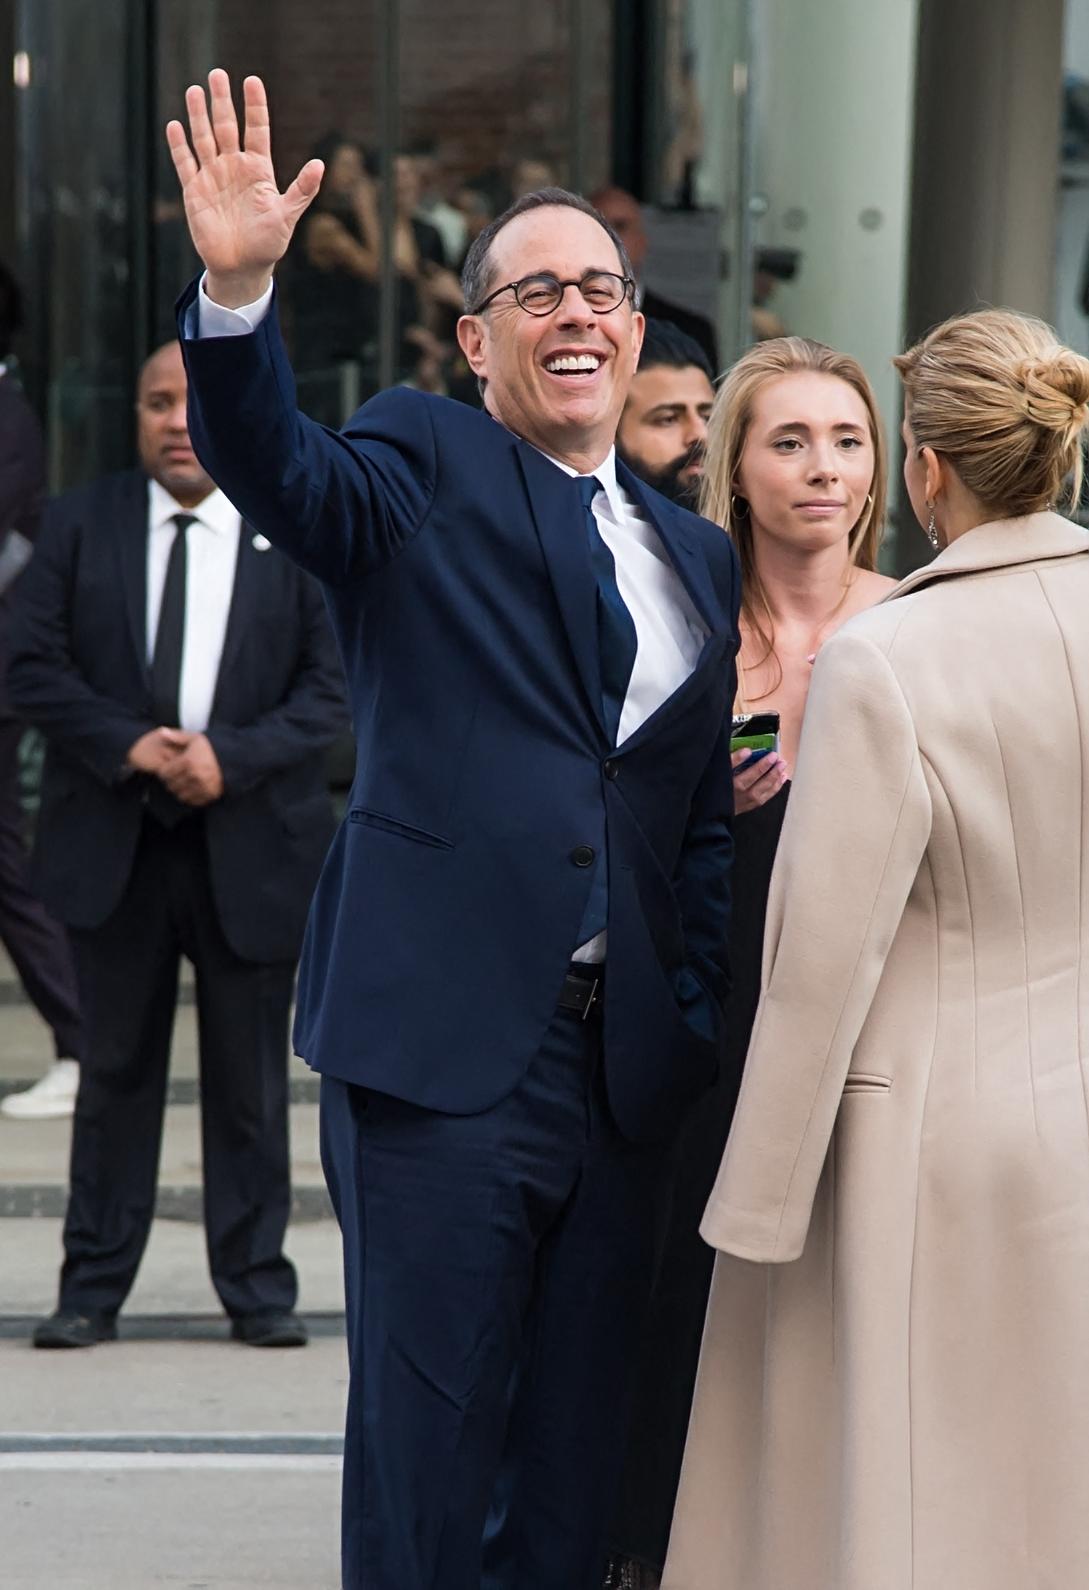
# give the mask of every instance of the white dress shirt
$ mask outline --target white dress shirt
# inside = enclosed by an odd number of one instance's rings
[[[240,515],[218,488],[194,509],[183,509],[158,482],[149,481],[146,630],[148,663],[153,658],[168,561],[177,530],[172,518],[179,513],[191,514],[195,521],[187,531],[187,579],[179,707],[180,727],[189,732],[204,732],[208,726],[220,667],[234,585],[240,533]]]
[[[666,552],[657,531],[617,480],[615,449],[611,449],[605,460],[592,472],[602,487],[590,505],[599,531],[614,558],[618,588],[635,624],[637,653],[619,721],[617,744],[622,744],[691,675],[709,633]],[[545,453],[565,474],[576,479],[578,471]]]
[[[599,531],[614,557],[618,588],[635,624],[638,651],[620,717],[617,742],[620,746],[693,672],[709,632],[664,549],[655,527],[617,481],[615,449],[591,472],[602,484],[591,505]],[[202,278],[197,304],[191,308],[187,331],[190,336],[219,336],[245,334],[256,328],[267,312],[273,295],[271,285],[256,302],[232,311],[208,299]],[[602,933],[576,950],[575,960],[598,962],[604,958],[606,934]],[[551,455],[541,453],[567,475],[576,478],[579,472]]]

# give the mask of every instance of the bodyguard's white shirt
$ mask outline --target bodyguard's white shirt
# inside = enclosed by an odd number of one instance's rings
[[[634,621],[638,651],[620,717],[617,742],[620,746],[692,674],[709,633],[663,547],[656,529],[617,481],[615,449],[611,449],[606,459],[592,472],[602,484],[591,505],[599,531],[614,557],[618,589]],[[250,333],[262,321],[272,300],[271,285],[260,299],[235,311],[216,304],[206,296],[202,277],[197,303],[191,311],[187,331],[190,336],[224,336]],[[602,933],[575,951],[575,960],[597,962],[604,958],[606,934]],[[579,472],[548,454],[541,454],[573,479]]]
[[[169,555],[177,531],[172,518],[179,513],[190,513],[196,521],[187,531],[187,581],[179,705],[180,727],[189,732],[203,732],[208,727],[222,656],[233,591],[241,525],[239,513],[218,488],[194,509],[183,509],[158,482],[149,481],[146,630],[148,664],[153,658]]]

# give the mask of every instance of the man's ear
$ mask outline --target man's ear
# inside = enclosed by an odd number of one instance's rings
[[[632,316],[633,336],[633,371],[638,369],[639,359],[644,338],[646,321],[644,314],[640,311],[634,311]]]
[[[479,378],[487,378],[488,372],[487,367],[486,338],[483,324],[479,316],[463,315],[458,320],[456,330],[458,343],[472,372]]]

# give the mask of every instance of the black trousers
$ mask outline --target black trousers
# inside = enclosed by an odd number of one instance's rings
[[[344,1238],[350,1371],[343,1490],[343,1590],[598,1590],[623,1446],[626,1408],[652,1271],[663,1149],[627,1143],[612,1121],[601,1073],[601,1030],[597,1020],[557,1011],[539,1053],[512,1094],[471,1117],[443,1115],[327,1077],[322,1079],[322,1155]]]
[[[0,937],[29,996],[53,1034],[57,1058],[82,1059],[83,1044],[75,970],[66,931],[51,917],[29,887],[23,816],[18,789],[18,751],[24,730],[18,721],[0,717]]]
[[[153,1214],[180,961],[184,954],[195,968],[199,1039],[205,1224],[212,1283],[231,1317],[295,1307],[296,1276],[282,1249],[290,1205],[287,1051],[294,963],[254,964],[236,957],[224,938],[212,899],[203,820],[195,815],[169,831],[147,817],[128,886],[118,908],[102,927],[72,934],[84,1008],[87,1044],[74,1122],[60,1298],[61,1308],[115,1313],[131,1288],[148,1236]]]

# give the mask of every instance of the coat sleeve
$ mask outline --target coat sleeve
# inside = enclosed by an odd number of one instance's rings
[[[80,673],[71,652],[71,592],[79,530],[57,503],[47,506],[33,556],[15,591],[7,685],[14,709],[68,755],[77,759],[104,784],[113,786],[122,775],[128,751],[137,740],[156,725],[95,690]]]
[[[247,792],[271,774],[323,753],[349,725],[342,670],[319,587],[305,575],[296,573],[300,611],[300,640],[293,676],[283,698],[275,707],[246,725],[212,724],[206,735],[216,754],[228,796]]]
[[[430,403],[422,394],[401,388],[382,393],[362,407],[341,433],[321,426],[298,411],[293,373],[283,346],[274,309],[249,335],[187,338],[188,312],[197,289],[193,284],[179,303],[179,322],[188,377],[189,430],[194,448],[206,471],[245,518],[294,561],[330,586],[341,586],[366,576],[394,558],[422,527],[434,496],[438,466]]]
[[[757,1262],[783,1262],[801,1255],[848,1068],[928,841],[931,821],[930,801],[910,711],[886,655],[868,639],[842,631],[827,644],[815,665],[792,792],[771,885],[764,950],[763,988],[731,1134],[700,1232],[712,1246]]]

